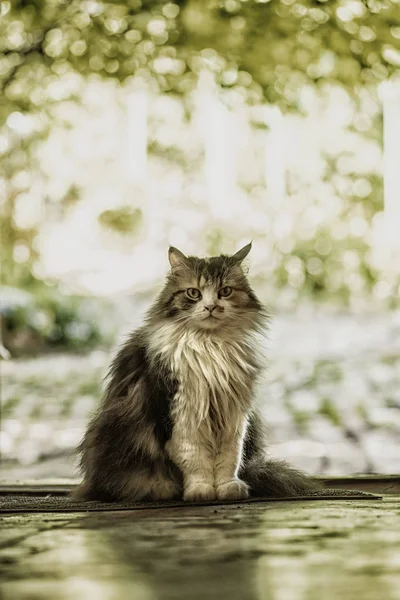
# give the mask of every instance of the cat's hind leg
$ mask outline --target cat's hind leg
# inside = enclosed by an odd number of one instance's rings
[[[150,501],[169,500],[177,499],[182,497],[182,486],[177,478],[159,469],[155,470],[138,469],[130,473],[125,473],[122,481],[121,490],[121,500],[126,501],[134,501],[136,502],[144,500]]]
[[[142,467],[121,470],[115,469],[112,473],[103,471],[101,475],[82,482],[78,488],[71,494],[71,498],[75,500],[114,502],[133,502],[167,500],[181,498],[183,491],[179,477],[170,469],[159,467],[146,468]]]

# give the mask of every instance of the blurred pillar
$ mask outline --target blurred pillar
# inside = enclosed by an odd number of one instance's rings
[[[126,175],[129,182],[134,183],[144,182],[147,174],[147,93],[143,90],[135,90],[128,93],[127,100],[126,143],[126,155],[125,159]]]
[[[159,221],[157,207],[157,195],[155,187],[148,178],[148,126],[148,106],[149,96],[145,84],[140,79],[133,82],[131,89],[127,92],[126,107],[126,153],[124,162],[127,182],[132,196],[132,203],[141,208],[146,222],[146,240],[151,244],[157,239],[159,228]]]
[[[205,176],[211,215],[217,219],[226,220],[227,215],[232,213],[236,197],[236,179],[237,155],[236,124],[235,117],[225,105],[219,100],[212,73],[205,71],[199,77],[199,88],[198,103],[200,127],[204,145],[205,157]]]
[[[268,128],[266,139],[265,154],[265,183],[267,188],[268,196],[271,205],[279,208],[286,195],[286,175],[285,152],[285,139],[284,118],[279,108],[275,106],[266,106],[264,110],[264,115],[265,123]]]
[[[400,81],[386,81],[381,84],[379,88],[379,92],[382,103],[383,113],[383,167],[384,189],[384,216],[387,234],[387,240],[392,245],[400,246]]]
[[[130,199],[133,205],[141,208],[144,220],[144,224],[135,240],[135,247],[132,259],[132,270],[135,274],[133,289],[152,287],[161,275],[160,268],[163,264],[158,253],[158,249],[165,225],[159,193],[159,182],[151,179],[148,175],[148,126],[150,93],[146,86],[146,82],[136,79],[127,93],[126,106],[126,155],[124,160],[126,177],[130,194]]]

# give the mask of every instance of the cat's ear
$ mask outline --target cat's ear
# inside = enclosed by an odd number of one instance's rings
[[[235,262],[235,263],[239,264],[246,258],[250,251],[252,247],[252,242],[251,242],[242,248],[232,256],[232,258]]]
[[[168,252],[168,256],[170,264],[173,269],[185,263],[187,258],[181,251],[176,248],[172,246],[171,245]]]

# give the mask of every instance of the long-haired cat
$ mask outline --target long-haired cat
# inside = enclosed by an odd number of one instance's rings
[[[187,257],[173,246],[169,250],[170,271],[164,288],[148,313],[143,327],[132,333],[116,355],[109,370],[107,387],[101,408],[90,423],[80,447],[83,482],[75,495],[81,498],[114,501],[163,500],[183,497],[187,502],[246,498],[250,495],[276,497],[301,494],[317,487],[310,478],[283,462],[266,460],[263,424],[256,407],[255,387],[263,365],[262,353],[257,344],[257,337],[266,327],[266,312],[250,286],[241,265],[251,248],[249,244],[233,255],[208,258]]]

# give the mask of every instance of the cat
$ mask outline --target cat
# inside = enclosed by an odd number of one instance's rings
[[[74,498],[108,501],[149,501],[182,499],[187,502],[236,499],[242,500],[252,496],[284,497],[303,494],[318,487],[311,478],[282,461],[268,460],[265,456],[264,424],[256,406],[255,389],[264,365],[263,354],[256,339],[267,329],[268,315],[249,284],[242,265],[251,248],[251,242],[232,256],[201,258],[185,255],[173,246],[169,248],[170,271],[163,289],[147,314],[144,325],[129,336],[116,355],[110,367],[105,394],[101,407],[90,423],[80,447],[83,480]]]

